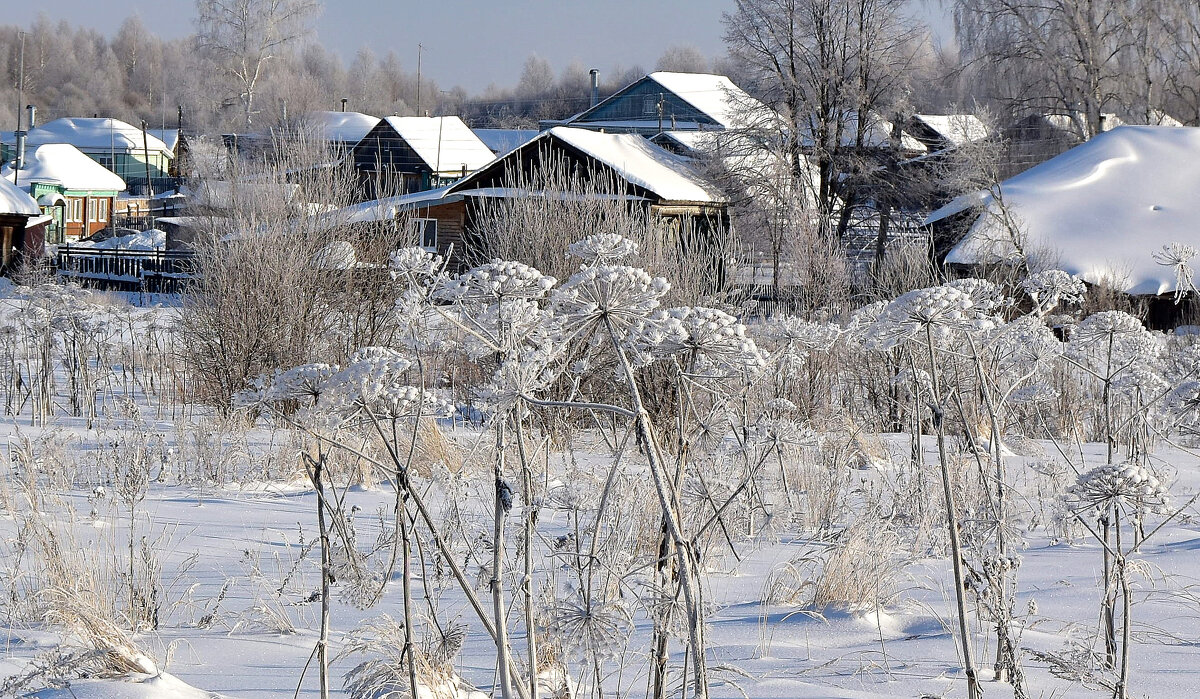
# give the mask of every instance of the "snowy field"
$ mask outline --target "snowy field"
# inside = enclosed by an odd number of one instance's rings
[[[412,374],[412,364],[377,352],[336,367],[268,380],[229,417],[191,401],[171,334],[175,305],[130,306],[126,297],[6,287],[4,293],[5,458],[0,486],[0,617],[5,630],[0,672],[6,693],[44,697],[319,697],[318,647],[322,617],[322,522],[328,531],[330,685],[332,696],[406,697],[405,609],[413,626],[422,697],[500,696],[497,647],[468,599],[473,595],[492,620],[496,541],[502,541],[501,599],[515,679],[527,690],[530,617],[538,648],[541,696],[649,697],[655,682],[651,649],[663,643],[665,696],[693,695],[686,591],[666,537],[651,454],[633,428],[635,414],[597,411],[557,424],[511,406],[547,387],[544,371],[506,391],[493,380],[470,408],[453,392],[394,396],[383,430],[318,412],[369,405],[322,388],[366,368]],[[959,338],[907,331],[898,313],[919,314],[920,301],[903,297],[868,318],[834,324],[761,322],[719,336],[756,358],[746,363],[714,341],[696,342],[687,381],[721,387],[687,397],[705,417],[659,444],[688,444],[689,462],[669,448],[680,526],[691,542],[710,693],[715,697],[966,697],[961,622],[986,697],[1014,697],[1013,683],[993,680],[999,623],[1013,646],[1026,697],[1112,696],[1122,658],[1105,668],[1104,574],[1125,561],[1130,623],[1125,623],[1121,585],[1111,585],[1117,653],[1128,652],[1128,696],[1187,697],[1200,685],[1200,519],[1200,452],[1188,428],[1195,350],[1191,339],[1129,330],[1131,359],[1114,364],[1112,343],[1104,362],[1039,333],[1001,342],[1003,323],[958,325]],[[877,428],[886,418],[819,407],[833,395],[854,406],[870,371],[900,408],[893,418],[924,433]],[[956,544],[962,546],[965,622],[958,619],[943,487],[957,497]],[[925,295],[963,311],[988,308],[979,285]],[[574,356],[575,390],[555,401],[582,403],[613,388],[590,385],[580,364],[595,355]],[[458,279],[455,309],[432,321],[467,325],[470,279]],[[938,395],[947,417],[942,449],[923,403]],[[994,445],[980,395],[995,397],[1003,441]],[[725,321],[711,313],[698,325],[677,314],[691,338]],[[396,482],[407,487],[405,535],[398,536]],[[732,390],[734,370],[755,375],[753,394]],[[561,318],[574,313],[564,292],[549,303]],[[1021,353],[1039,341],[1050,348],[1034,362]],[[500,336],[540,321],[496,323]],[[1105,511],[1116,521],[1106,537],[1096,515]],[[1129,465],[1124,471],[1093,473],[1108,462]],[[1134,490],[1103,490],[1125,477]],[[313,482],[321,483],[327,507],[322,512]],[[516,415],[500,429],[492,415]],[[984,351],[966,354],[964,336]],[[487,310],[470,317],[487,329]]]

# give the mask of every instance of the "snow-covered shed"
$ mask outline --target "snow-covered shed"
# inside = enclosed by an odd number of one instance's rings
[[[351,155],[367,196],[374,198],[382,193],[405,194],[433,189],[453,182],[477,170],[493,160],[495,155],[458,116],[426,117],[403,117],[391,116],[383,119],[353,148]]]
[[[9,182],[15,182],[35,200],[45,214],[52,217],[46,232],[46,242],[55,243],[87,237],[110,225],[117,194],[126,189],[126,184],[120,177],[97,163],[74,146],[61,143],[48,143],[27,149],[21,169],[15,171],[11,162],[5,165],[0,175]]]
[[[1181,281],[1164,250],[1177,243],[1200,249],[1200,128],[1153,126],[1123,126],[1104,133],[1056,157],[1000,183],[998,197],[990,191],[961,196],[929,216],[926,221],[941,241],[947,265],[983,265],[1008,263],[1027,255],[1035,267],[1051,265],[1080,276],[1085,282],[1110,284],[1129,294],[1152,296],[1179,291]]]
[[[170,176],[170,163],[174,156],[172,149],[150,131],[146,131],[120,120],[109,118],[60,118],[30,129],[26,137],[26,148],[50,144],[70,144],[100,165],[114,173],[132,188],[145,186],[147,173],[159,192],[173,181]],[[6,132],[0,140],[3,145],[3,161],[12,160],[15,154],[15,138],[11,132]]]
[[[544,126],[562,125],[611,133],[634,133],[650,136],[664,130],[720,130],[745,127],[762,118],[763,114],[773,114],[770,109],[736,85],[727,76],[711,74],[658,71],[645,76],[584,111],[560,122],[544,122]]]
[[[41,243],[41,238],[32,234],[42,230],[41,211],[36,201],[27,193],[6,179],[0,178],[0,269],[6,270],[23,255],[38,254]]]

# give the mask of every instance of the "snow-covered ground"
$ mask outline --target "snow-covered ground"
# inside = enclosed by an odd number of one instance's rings
[[[0,624],[4,625],[0,672],[13,692],[42,697],[268,697],[320,695],[314,653],[320,630],[320,558],[316,496],[305,477],[302,456],[315,447],[263,417],[252,426],[176,400],[152,379],[168,372],[114,365],[93,402],[71,398],[68,368],[54,369],[59,391],[44,418],[25,400],[0,422],[0,440],[8,454],[0,470]],[[923,436],[917,461],[907,434],[860,434],[849,424],[811,436],[757,479],[759,505],[708,530],[699,545],[713,697],[966,697],[943,521],[935,438]],[[528,443],[539,465],[531,486],[538,513],[532,556],[544,666],[564,667],[577,688],[602,686],[605,697],[643,696],[648,692],[655,591],[651,588],[659,516],[644,457],[602,426]],[[1101,652],[1102,547],[1068,511],[1065,498],[1079,471],[1106,462],[1106,447],[1094,442],[1033,440],[1005,438],[1009,554],[1017,559],[1014,625],[1029,696],[1088,697],[1110,692],[1073,673],[1097,665],[1088,655]],[[1132,556],[1131,696],[1188,697],[1200,684],[1200,522],[1193,498],[1200,490],[1200,453],[1185,440],[1153,438],[1147,463],[1172,495],[1167,513],[1146,516],[1146,540]],[[397,660],[400,647],[385,643],[344,655],[367,632],[403,619],[402,568],[387,566],[395,493],[383,475],[347,458],[334,478],[346,531],[369,569],[390,575],[378,601],[342,574],[351,555],[335,541],[330,645],[333,695],[346,697],[342,676],[388,649]],[[493,434],[458,418],[423,424],[415,486],[477,594],[490,612]],[[497,680],[495,645],[419,526],[412,575],[414,619],[422,641],[435,623],[452,639],[459,624],[466,632],[449,657],[438,696],[476,696],[467,685],[491,694]],[[130,362],[154,363],[148,340],[175,309],[129,309],[111,299],[88,307],[97,324],[86,331],[131,342]],[[525,649],[519,533],[528,511],[516,478],[505,575],[509,637],[522,673]],[[973,651],[987,697],[1012,697],[1010,684],[991,681],[996,639],[975,597],[968,597]],[[691,499],[731,493],[744,468],[736,448],[706,462],[703,491],[689,480],[683,491]],[[968,543],[968,582],[979,591],[980,557],[969,544],[992,540],[984,501],[968,499],[959,505],[961,534]],[[949,438],[952,477],[966,484],[982,477],[988,458]],[[668,695],[680,696],[687,632],[674,622]],[[24,296],[3,302],[9,322],[30,322],[36,301]],[[50,666],[75,669],[66,686],[47,686]],[[576,603],[583,594],[605,598],[583,610]],[[604,647],[581,648],[579,631]],[[814,605],[811,599],[856,600]]]

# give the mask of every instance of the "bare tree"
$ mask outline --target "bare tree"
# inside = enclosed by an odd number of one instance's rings
[[[311,32],[310,22],[322,8],[317,0],[197,0],[196,40],[199,48],[213,59],[231,79],[237,97],[229,104],[240,103],[244,116],[245,128],[250,129],[256,108],[255,100],[264,70],[286,45]]]
[[[966,60],[978,64],[976,72],[1014,114],[1033,108],[1069,115],[1079,136],[1088,139],[1107,129],[1106,114],[1112,112],[1141,123],[1152,123],[1164,73],[1171,74],[1163,59],[1173,54],[1172,46],[1186,43],[1186,19],[1179,40],[1168,41],[1174,32],[1160,18],[1177,7],[1184,8],[1190,3],[1165,3],[1148,0],[958,0],[955,10],[956,33]]]
[[[907,4],[899,0],[737,0],[737,10],[724,16],[726,28],[725,40],[731,56],[744,65],[746,74],[754,79],[753,89],[782,114],[780,141],[794,177],[799,182],[810,180],[810,168],[816,168],[816,202],[824,234],[832,233],[832,220],[847,192],[836,192],[843,175],[856,169],[857,155],[869,142],[872,113],[893,99],[901,86],[904,69],[913,60],[915,39],[920,36],[920,25],[904,13]]]

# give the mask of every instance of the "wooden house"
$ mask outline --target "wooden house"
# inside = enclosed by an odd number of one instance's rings
[[[722,75],[658,71],[645,76],[584,111],[565,120],[543,122],[543,127],[564,126],[613,133],[635,133],[650,137],[664,130],[721,130],[745,127],[771,110]]]
[[[450,256],[451,268],[458,269],[479,256],[477,223],[485,202],[499,198],[522,198],[546,196],[550,193],[530,190],[529,183],[538,181],[535,174],[549,167],[565,168],[570,176],[616,186],[619,191],[594,194],[600,196],[621,198],[631,206],[645,207],[650,213],[667,223],[666,231],[686,221],[700,233],[729,226],[728,200],[697,171],[692,161],[658,147],[637,134],[607,134],[581,129],[554,127],[456,183],[442,188],[365,202],[328,215],[330,236],[337,236],[336,230],[351,226],[410,226],[413,240],[419,240],[423,248]]]
[[[26,147],[30,148],[48,144],[70,144],[100,165],[114,173],[132,190],[141,190],[152,184],[155,191],[160,192],[174,187],[175,180],[171,175],[171,162],[175,155],[163,141],[151,133],[119,120],[108,118],[61,118],[29,129],[26,139]],[[3,138],[3,161],[12,160],[15,154],[15,139],[9,131]]]
[[[0,178],[0,270],[5,271],[9,270],[23,258],[40,257],[42,242],[37,234],[42,224],[39,220],[41,212],[35,200],[27,193],[6,179]]]
[[[27,149],[25,159],[20,170],[14,170],[11,163],[5,166],[2,174],[10,182],[14,182],[36,200],[43,212],[51,217],[46,233],[46,243],[70,242],[88,237],[110,225],[117,194],[127,188],[123,180],[69,144],[51,143]]]
[[[373,200],[383,194],[408,194],[435,189],[460,179],[492,161],[495,154],[456,116],[432,117],[401,117],[391,116],[381,120],[351,151],[351,157],[359,176],[364,198]]]

